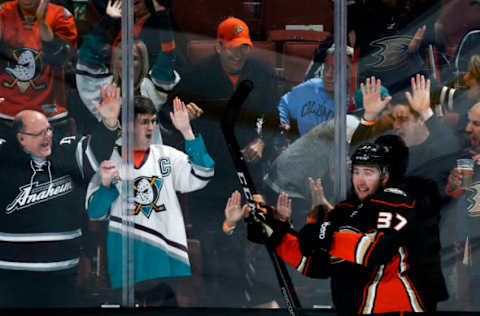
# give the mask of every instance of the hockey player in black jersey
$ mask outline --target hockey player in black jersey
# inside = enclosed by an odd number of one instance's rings
[[[305,275],[314,278],[331,278],[331,286],[333,302],[339,314],[343,315],[400,312],[422,312],[436,310],[436,300],[429,295],[428,272],[422,257],[428,250],[430,231],[425,229],[427,221],[417,208],[417,202],[403,187],[403,175],[408,157],[408,147],[395,148],[381,144],[368,143],[359,147],[352,156],[352,190],[346,200],[336,205],[334,209],[328,213],[319,211],[318,222],[307,224],[298,234],[285,225],[271,220],[270,226],[274,228],[274,232],[267,241],[273,245],[281,258]]]

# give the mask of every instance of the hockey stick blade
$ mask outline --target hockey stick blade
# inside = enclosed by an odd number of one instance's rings
[[[234,129],[236,120],[241,107],[254,87],[250,80],[243,80],[238,86],[228,103],[221,124],[221,128],[223,133],[241,185],[246,199],[252,211],[251,217],[257,217],[258,221],[265,222],[265,215],[262,211],[258,210],[252,196],[257,193],[246,163],[236,138]],[[265,244],[272,263],[280,286],[281,293],[283,297],[290,315],[294,316],[298,316],[301,306],[284,262],[281,260],[273,249]]]

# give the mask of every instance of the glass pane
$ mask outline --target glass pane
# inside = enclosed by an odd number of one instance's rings
[[[41,0],[0,1],[1,98],[0,121],[2,183],[5,188],[0,237],[0,273],[4,279],[0,307],[74,307],[119,305],[227,308],[288,308],[284,295],[290,289],[290,304],[326,311],[374,306],[362,301],[371,276],[406,258],[396,249],[380,263],[369,267],[328,259],[328,270],[314,271],[322,267],[294,237],[314,217],[313,204],[322,203],[311,191],[322,184],[325,197],[332,206],[346,198],[356,206],[366,204],[369,187],[355,188],[349,157],[363,142],[375,142],[383,134],[400,136],[410,151],[408,163],[395,156],[396,167],[376,168],[383,180],[416,201],[417,226],[398,243],[408,251],[408,259],[394,279],[420,297],[419,305],[404,303],[396,289],[394,312],[421,309],[478,311],[477,235],[477,164],[466,168],[456,159],[477,159],[479,110],[478,1],[393,1],[235,0],[223,1],[153,0],[117,1],[96,0],[50,1],[43,12]],[[372,230],[403,229],[401,213],[382,210],[365,221]],[[341,279],[351,275],[359,298],[339,307]],[[345,35],[346,51],[335,59],[335,47],[342,47],[340,34]],[[290,228],[293,246],[278,238]],[[342,4],[348,12],[346,25],[339,24]],[[345,66],[346,80],[339,79],[338,65]],[[254,219],[268,222],[273,235]],[[381,289],[386,277],[375,279]],[[404,167],[406,179],[396,179]],[[378,291],[379,300],[392,298]],[[363,227],[352,230],[363,233],[371,231]]]

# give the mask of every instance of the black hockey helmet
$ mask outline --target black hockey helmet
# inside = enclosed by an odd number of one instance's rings
[[[366,143],[359,146],[354,152],[351,157],[351,162],[352,168],[357,165],[378,167],[379,171],[382,178],[386,175],[386,171],[390,171],[392,161],[390,152],[392,148],[378,144],[372,143]]]
[[[367,143],[359,146],[355,152],[351,155],[352,166],[359,165],[364,165],[375,166],[379,168],[382,177],[385,176],[386,171],[389,171],[390,175],[390,181],[402,179],[407,169],[409,152],[408,153],[408,148],[402,138],[397,135],[384,135],[377,138],[374,143]]]
[[[391,149],[389,147],[378,144],[372,143],[366,143],[359,146],[351,156],[352,165],[384,165],[388,163],[388,159],[389,157],[388,153]]]
[[[401,180],[407,171],[409,158],[409,150],[403,139],[400,136],[392,134],[387,134],[379,137],[375,140],[375,144],[389,148],[390,172],[390,178],[393,180]]]

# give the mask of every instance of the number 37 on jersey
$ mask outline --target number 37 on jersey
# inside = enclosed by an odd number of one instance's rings
[[[397,231],[399,231],[406,226],[408,222],[406,218],[403,216],[397,213],[387,212],[379,212],[378,215],[377,225],[377,229],[387,229],[392,228]]]

